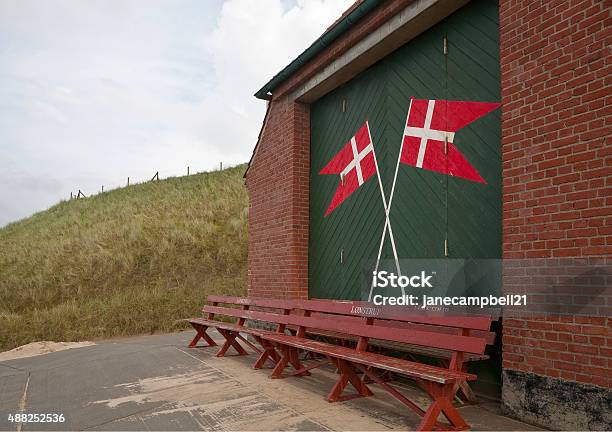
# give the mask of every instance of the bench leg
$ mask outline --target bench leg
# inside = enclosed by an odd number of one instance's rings
[[[219,328],[218,330],[226,340],[224,344],[215,356],[219,357],[223,357],[231,345],[236,351],[237,351],[239,355],[248,355],[248,353],[236,340],[238,333],[225,330]]]
[[[294,347],[289,347],[288,350],[289,358],[289,362],[293,367],[297,371],[301,372],[291,374],[297,376],[309,376],[312,374],[307,370],[301,370],[305,368],[300,361],[298,349]]]
[[[386,382],[390,382],[395,380],[395,377],[392,372],[384,370],[378,374],[378,376],[382,381]],[[368,376],[364,374],[364,375],[363,379],[366,384],[374,383],[375,381],[373,380]],[[375,373],[378,371],[374,368],[370,366],[369,365],[367,368],[369,372]]]
[[[416,431],[429,431],[434,429],[453,430],[468,430],[469,426],[458,411],[458,410],[451,404],[457,388],[454,383],[442,384],[431,382],[421,382],[421,387],[425,388],[433,402],[425,413],[422,420]],[[449,425],[438,422],[437,419],[441,412],[451,424]]]
[[[217,346],[216,342],[206,333],[208,327],[204,326],[199,326],[192,323],[192,327],[196,330],[196,334],[188,346],[189,348],[193,348],[197,347],[197,344],[200,339],[203,339],[207,342],[208,346]]]
[[[313,367],[306,367],[302,365],[299,359],[297,348],[281,345],[280,347],[281,353],[281,357],[272,372],[271,378],[284,378],[288,376],[309,376],[310,372],[308,370]],[[282,373],[289,364],[295,369],[295,372],[285,375]]]
[[[239,332],[236,337],[236,338],[240,340],[255,351],[256,352],[260,354],[262,353],[262,350],[260,349],[252,343],[247,339],[248,338],[243,337]]]
[[[281,352],[281,356],[273,370],[270,376],[272,379],[282,378],[282,373],[287,366],[289,362],[289,356],[287,348],[288,347],[282,346],[280,348]]]
[[[370,396],[373,394],[363,380],[356,374],[353,366],[347,361],[339,359],[335,359],[334,362],[340,374],[340,376],[329,393],[327,397],[328,402],[342,401],[355,398],[355,397]],[[358,393],[356,394],[345,396],[340,396],[349,382],[351,383]]]
[[[465,400],[464,404],[474,404],[478,403],[478,399],[468,382],[464,382],[460,384],[459,384],[458,388],[463,396]]]
[[[260,355],[256,361],[253,366],[254,369],[261,369],[267,360],[270,359],[274,364],[276,366],[280,359],[280,356],[275,349],[273,345],[269,342],[261,338],[256,338],[264,350]]]
[[[467,380],[459,383],[455,384],[455,390],[459,391],[455,393],[458,401],[464,404],[474,404],[478,403],[478,399]],[[450,361],[444,359],[440,359],[438,363],[441,366],[445,368],[449,368]],[[460,368],[463,372],[467,372],[468,363],[464,362]]]
[[[425,411],[398,391],[368,368],[359,364],[355,364],[355,367],[363,372],[367,376],[386,390],[392,396],[423,418],[416,431],[447,430],[467,430],[469,427],[452,404],[452,400],[456,390],[455,384],[441,384],[417,379],[417,384],[426,391],[433,401],[427,411]],[[441,412],[448,419],[451,424],[440,423],[436,420]]]

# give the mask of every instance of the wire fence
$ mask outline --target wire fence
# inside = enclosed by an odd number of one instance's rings
[[[180,177],[200,174],[206,172],[211,172],[217,170],[207,170],[195,171],[188,165],[185,170],[181,173],[176,170],[169,170],[157,171],[150,177],[135,177],[127,176],[126,181],[122,183],[117,182],[101,184],[100,189],[93,191],[85,191],[79,188],[74,191],[70,191],[70,200],[90,197],[113,190],[149,182],[176,177]],[[219,171],[237,166],[236,164],[224,166],[223,162],[220,162],[218,169]]]

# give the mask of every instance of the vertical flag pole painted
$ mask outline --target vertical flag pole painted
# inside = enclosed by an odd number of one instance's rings
[[[375,163],[379,187],[383,203],[385,214],[385,221],[382,238],[380,244],[374,272],[377,272],[379,267],[383,244],[386,235],[387,227],[388,227],[397,273],[399,278],[401,273],[398,256],[393,233],[389,218],[390,209],[390,205],[393,194],[392,192],[388,207],[383,187],[375,150],[373,147],[374,164]],[[368,298],[368,301],[371,301],[374,286],[372,282]],[[371,143],[373,143],[371,135],[368,121],[366,121],[367,129]],[[406,295],[403,287],[401,287],[402,295]],[[397,177],[397,168],[395,174]]]
[[[389,215],[391,208],[399,169],[404,139],[403,134],[399,152],[392,184],[387,211],[387,215],[380,243],[375,271],[377,271],[379,263],[386,234],[387,228],[391,229]],[[373,283],[369,294],[368,301],[371,301],[372,296],[373,292]],[[411,97],[408,111],[407,118],[409,117],[413,98]],[[396,257],[396,265],[398,269],[398,276],[401,275],[399,271],[399,263]],[[391,243],[393,247],[395,256],[397,257],[397,251],[396,253],[394,242]],[[406,294],[405,293],[403,287],[402,289],[402,295]],[[392,240],[394,238],[391,236]]]

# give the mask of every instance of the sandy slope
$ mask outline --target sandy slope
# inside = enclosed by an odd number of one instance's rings
[[[0,361],[10,360],[20,358],[36,356],[69,349],[95,345],[93,342],[86,341],[82,342],[63,342],[42,341],[38,342],[33,342],[4,352],[0,352]]]

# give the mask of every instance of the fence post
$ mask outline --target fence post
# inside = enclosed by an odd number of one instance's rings
[[[103,194],[104,190],[104,185],[102,185],[101,187],[101,191]]]
[[[187,176],[191,175],[190,174],[190,170],[188,165],[187,167]]]
[[[127,186],[131,185],[130,184],[130,178],[128,175],[127,180]]]
[[[220,171],[224,170],[223,169],[223,164],[221,160],[220,165]]]
[[[159,180],[159,172],[155,172],[157,173],[152,177],[151,181],[158,180]]]
[[[70,200],[74,199],[73,198],[73,194],[71,190],[70,195]]]

